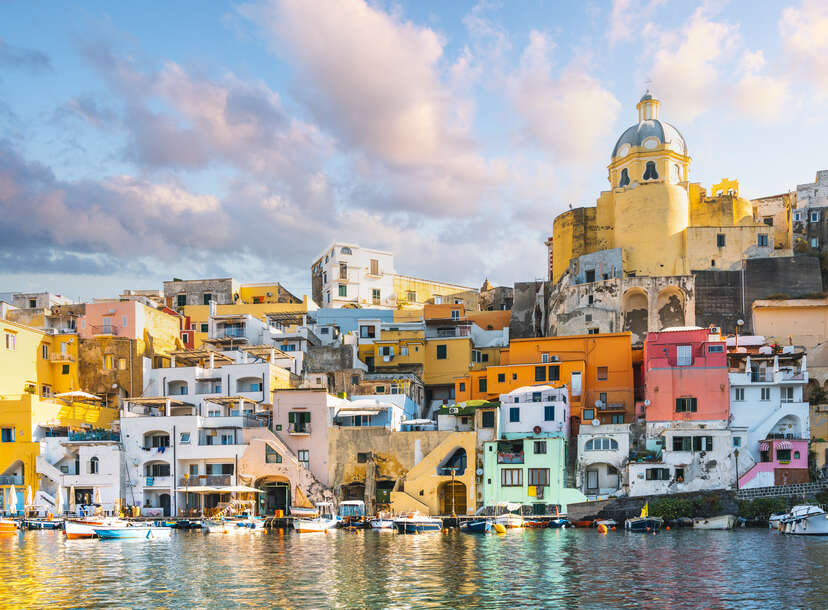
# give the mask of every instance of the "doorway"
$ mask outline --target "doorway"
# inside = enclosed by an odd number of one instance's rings
[[[447,482],[442,485],[441,494],[442,503],[441,504],[441,513],[444,515],[458,514],[456,515],[466,514],[467,509],[466,494],[466,485],[461,482],[455,481],[453,482]]]
[[[586,470],[587,477],[586,492],[593,492],[597,493],[599,489],[599,474],[597,470]]]
[[[260,516],[273,515],[278,511],[282,511],[283,516],[288,513],[290,502],[290,483],[273,481],[258,482],[256,487],[265,493],[259,494],[259,500],[258,507]]]
[[[161,494],[159,498],[160,505],[162,509],[164,518],[170,516],[171,502],[171,498],[169,494]]]

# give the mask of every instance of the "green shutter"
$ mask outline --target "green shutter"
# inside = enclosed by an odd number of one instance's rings
[[[295,421],[295,413],[293,412],[289,412],[288,417],[289,423],[294,423]]]
[[[309,412],[305,412],[304,415],[304,422],[306,423],[310,423],[311,419],[311,413]]]

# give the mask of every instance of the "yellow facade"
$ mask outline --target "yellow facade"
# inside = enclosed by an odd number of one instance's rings
[[[815,298],[813,299],[795,299],[761,300],[754,301],[752,307],[753,327],[756,334],[764,336],[769,343],[775,342],[781,345],[801,345],[809,352],[828,338],[828,298]]]
[[[295,298],[278,283],[262,283],[260,284],[248,284],[239,286],[239,301],[244,304],[268,304],[281,303],[287,301],[291,301]]]
[[[398,307],[419,307],[426,303],[432,303],[435,296],[449,296],[476,289],[460,285],[438,282],[402,275],[395,275],[393,279],[393,288],[396,295]]]
[[[572,258],[605,249],[622,248],[626,273],[638,275],[656,276],[689,274],[692,270],[733,267],[734,261],[753,256],[785,255],[775,245],[776,236],[790,231],[790,219],[785,226],[770,228],[754,219],[752,203],[738,196],[738,181],[725,179],[712,187],[712,197],[699,185],[688,182],[690,157],[683,139],[675,128],[658,120],[660,104],[647,93],[638,104],[639,123],[624,132],[616,145],[607,171],[611,189],[601,193],[594,208],[580,208],[563,212],[554,221],[551,247],[552,257],[552,281],[557,282],[566,271]],[[717,235],[723,232],[733,233],[726,252],[721,252]],[[786,219],[782,215],[778,220],[784,224]]]
[[[470,338],[435,338],[437,339],[426,339],[423,381],[426,386],[433,385],[453,385],[456,378],[467,375],[472,361],[472,344]]]
[[[308,299],[306,295],[301,303],[241,303],[216,306],[216,314],[221,315],[250,315],[261,320],[266,320],[267,314],[286,313],[301,315],[308,313]],[[199,349],[204,340],[208,338],[208,332],[202,330],[209,322],[209,305],[189,305],[181,308],[183,316],[189,316],[194,338],[194,349]]]
[[[425,345],[424,330],[382,330],[380,338],[371,344],[359,345],[360,355],[373,356],[375,369],[379,372],[384,368],[391,368],[403,365],[424,365],[426,353]],[[386,361],[385,353],[390,349],[391,353]],[[365,362],[362,356],[360,359]]]
[[[79,389],[78,378],[78,336],[73,334],[49,334],[28,326],[0,319],[0,395],[15,395],[27,392],[46,397],[61,393]]]

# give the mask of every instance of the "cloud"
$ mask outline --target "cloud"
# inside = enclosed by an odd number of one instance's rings
[[[664,4],[665,0],[612,0],[612,8],[609,21],[610,26],[607,35],[611,48],[620,42],[633,40],[641,32],[646,21],[653,13],[658,6]]]
[[[509,80],[508,93],[513,105],[524,121],[523,137],[526,141],[537,144],[557,162],[576,164],[591,162],[605,155],[609,147],[613,126],[620,110],[620,103],[597,79],[590,75],[585,67],[576,61],[568,65],[556,76],[552,72],[554,44],[544,34],[532,30],[529,43],[523,52],[516,75]]]
[[[822,100],[828,95],[828,4],[820,0],[804,0],[797,6],[792,6],[783,10],[779,24],[780,37],[790,62],[789,69],[801,77],[804,82],[812,86]]]
[[[71,116],[75,116],[80,118],[92,125],[99,128],[111,126],[117,119],[116,113],[111,109],[102,105],[90,96],[84,95],[71,98],[57,109],[55,113],[55,119],[59,120],[65,117]]]
[[[743,55],[739,70],[744,74],[734,86],[730,102],[736,110],[747,114],[760,121],[770,121],[780,117],[789,97],[788,84],[782,79],[773,76],[760,74],[765,65],[764,53],[760,50],[754,52],[747,50]]]
[[[41,51],[14,46],[7,43],[4,39],[0,38],[0,66],[23,69],[36,72],[43,71],[48,71],[52,69],[49,57]]]

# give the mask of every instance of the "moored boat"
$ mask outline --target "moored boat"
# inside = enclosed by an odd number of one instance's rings
[[[660,517],[650,517],[648,511],[648,503],[645,503],[638,518],[630,518],[625,520],[625,529],[635,532],[654,532],[660,530],[663,525],[663,519]]]
[[[798,505],[793,507],[790,513],[784,517],[781,523],[783,532],[788,534],[797,535],[828,535],[828,515],[820,506],[812,505]]]
[[[441,531],[443,524],[441,519],[429,517],[417,512],[404,513],[394,521],[394,526],[398,533],[405,534],[421,533],[426,532]]]
[[[115,526],[124,526],[128,523],[119,519],[96,519],[74,520],[66,520],[64,523],[64,531],[67,539],[91,538],[95,536],[95,528]]]
[[[360,528],[371,527],[365,518],[365,505],[364,501],[358,500],[348,500],[339,503],[338,514],[338,526],[345,528]]]
[[[729,514],[706,518],[693,518],[693,529],[709,529],[724,530],[733,528],[737,520],[736,516]]]
[[[381,530],[394,530],[394,521],[392,515],[388,513],[381,512],[374,518],[369,520],[369,524],[372,529]]]
[[[495,522],[500,524],[509,529],[524,528],[524,519],[520,514],[508,513],[497,517],[496,516]]]
[[[485,533],[490,532],[493,526],[493,523],[491,519],[479,519],[473,520],[466,521],[461,524],[459,529],[464,532],[471,533]]]
[[[125,525],[95,527],[94,531],[97,536],[102,539],[148,539],[169,538],[172,532],[171,528],[148,526],[137,526],[129,524]]]
[[[219,519],[210,519],[202,521],[201,528],[202,532],[206,534],[227,534],[240,533],[244,531],[243,529],[238,527],[235,520]]]
[[[11,520],[4,519],[0,519],[0,535],[9,535],[17,532],[17,525],[15,521]]]
[[[294,519],[293,525],[297,532],[302,533],[326,533],[335,527],[338,521],[336,517],[333,513],[333,504],[325,502],[321,502],[316,505],[316,516],[310,518],[306,517],[298,517]]]
[[[571,525],[567,518],[563,517],[557,517],[552,519],[547,522],[547,527],[552,528],[563,528],[570,527]]]

